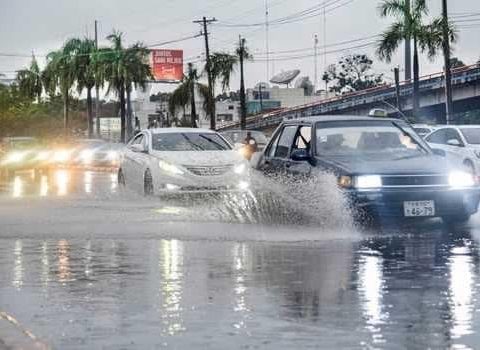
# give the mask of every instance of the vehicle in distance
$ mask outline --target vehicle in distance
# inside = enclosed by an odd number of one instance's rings
[[[432,132],[436,129],[436,127],[431,125],[425,124],[412,124],[411,126],[417,134],[423,138]]]
[[[300,180],[324,172],[335,174],[339,187],[356,213],[362,213],[374,218],[395,218],[440,217],[449,222],[466,221],[472,214],[476,213],[480,199],[480,191],[475,177],[463,169],[452,167],[441,150],[432,150],[424,140],[416,134],[406,122],[396,119],[338,116],[331,117],[321,116],[282,122],[265,149],[257,167],[268,174],[284,174]]]
[[[480,125],[449,125],[439,127],[434,131],[425,137],[425,139],[431,147],[441,149],[446,152],[447,157],[452,161],[457,161],[464,165],[469,171],[477,175],[480,173]]]
[[[30,137],[7,137],[2,139],[0,146],[0,169],[2,174],[8,177],[12,175],[17,171],[32,170],[37,170],[42,167],[45,166],[48,161],[48,152],[42,148],[42,146],[36,138]]]
[[[249,130],[230,130],[219,133],[223,136],[236,147],[236,148],[245,158],[249,160],[254,152],[258,152],[263,150],[268,142],[268,139],[265,134],[259,131]],[[247,143],[248,134],[250,137],[250,141]],[[251,146],[252,140],[256,147]]]
[[[134,137],[127,146],[118,173],[119,184],[142,190],[145,195],[214,192],[233,192],[244,191],[249,188],[249,169],[247,161],[237,152],[233,150],[231,145],[220,135],[214,131],[190,128],[164,128],[145,130]]]

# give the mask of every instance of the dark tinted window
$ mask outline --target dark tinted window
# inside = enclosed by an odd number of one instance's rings
[[[446,144],[447,142],[447,131],[446,129],[442,129],[437,131],[436,131],[426,138],[427,142],[438,144]]]
[[[161,133],[152,135],[152,149],[160,151],[222,151],[231,149],[227,142],[223,138],[216,134],[212,133]]]
[[[463,128],[461,130],[464,136],[469,144],[480,144],[480,128]]]
[[[277,145],[275,153],[275,157],[285,158],[288,157],[289,150],[293,143],[296,134],[297,128],[297,126],[288,126],[283,129],[283,130]]]

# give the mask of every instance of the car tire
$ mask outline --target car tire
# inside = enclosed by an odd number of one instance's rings
[[[468,172],[474,175],[476,174],[475,168],[472,161],[467,159],[468,160],[465,160],[463,164],[466,168]]]
[[[150,170],[147,170],[144,175],[144,195],[147,196],[151,196],[154,194],[153,181],[153,179]]]
[[[126,183],[124,175],[122,169],[119,169],[118,174],[117,172],[117,177],[118,183],[120,186],[125,187],[126,185]]]
[[[450,225],[459,224],[463,224],[468,222],[471,216],[472,215],[466,214],[460,214],[462,215],[443,216],[442,219],[445,224]]]

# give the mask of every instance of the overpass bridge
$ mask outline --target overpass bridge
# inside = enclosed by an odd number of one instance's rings
[[[398,116],[398,112],[394,106],[396,106],[396,93],[394,84],[386,84],[369,89],[350,93],[317,102],[255,115],[247,118],[247,129],[256,130],[262,130],[268,132],[275,128],[285,119],[293,119],[318,115],[342,114],[347,115],[367,115],[373,108],[380,108],[386,110],[390,116]],[[471,110],[480,109],[480,64],[462,67],[452,71],[452,84],[455,113],[462,113]],[[420,77],[420,113],[416,119],[420,122],[436,122],[442,120],[445,116],[445,96],[444,89],[445,83],[444,72]],[[411,82],[401,82],[400,89],[401,110],[407,115],[411,114],[413,85]],[[223,125],[219,130],[226,130],[239,128],[239,122]]]

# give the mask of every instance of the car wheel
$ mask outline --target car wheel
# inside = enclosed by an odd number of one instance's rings
[[[468,172],[474,175],[475,175],[475,168],[472,162],[473,161],[467,160],[465,160],[464,163],[463,163],[466,168]]]
[[[126,185],[125,179],[122,169],[119,169],[117,176],[118,182],[119,185],[123,187],[127,186]]]
[[[150,171],[148,169],[145,173],[144,178],[144,194],[145,196],[149,196],[153,195],[154,190],[153,185],[153,179]]]
[[[443,222],[448,225],[457,224],[462,224],[468,222],[471,216],[472,215],[466,214],[459,214],[461,215],[456,215],[446,216],[442,217]]]

